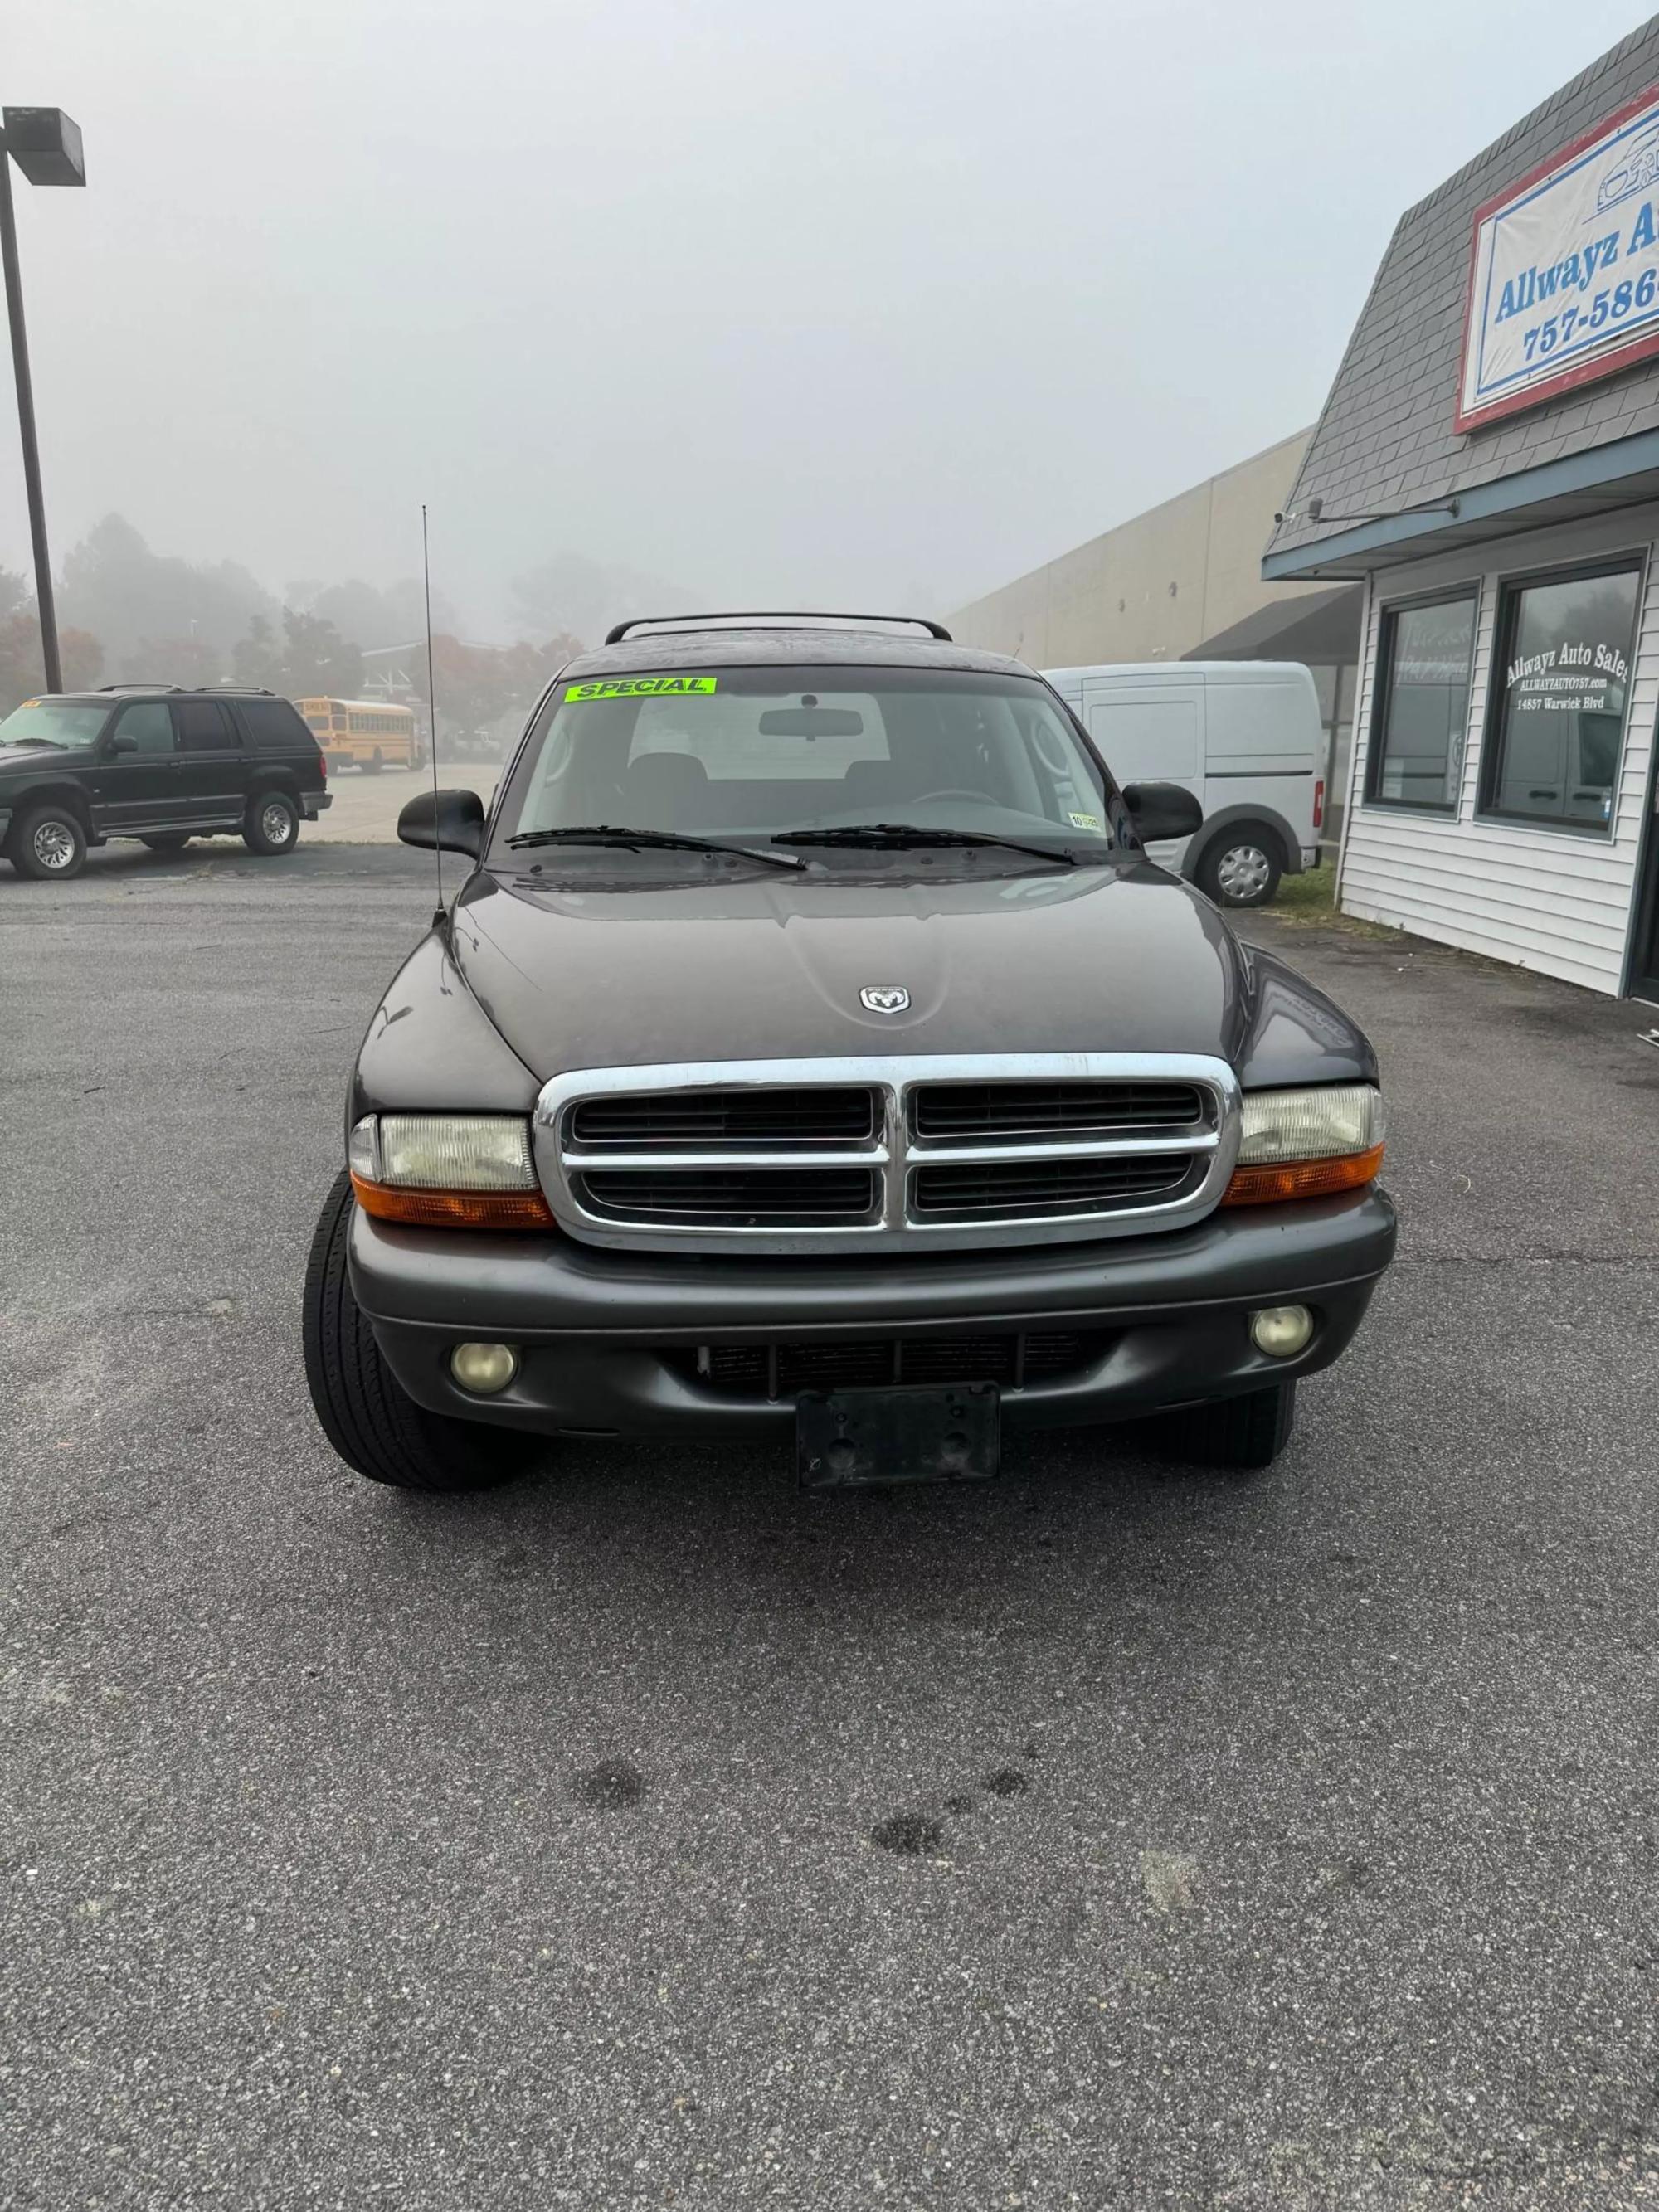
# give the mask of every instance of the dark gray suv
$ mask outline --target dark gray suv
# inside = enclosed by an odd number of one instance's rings
[[[276,856],[293,850],[301,819],[313,819],[330,805],[325,766],[315,738],[290,702],[261,689],[119,686],[93,693],[44,695],[22,704],[0,723],[0,851],[25,878],[64,880],[79,873],[88,849],[116,837],[134,837],[157,850],[178,850],[193,836],[235,832],[254,853]]]
[[[1395,1212],[1378,1187],[1384,1113],[1372,1048],[1342,1011],[1274,957],[1240,943],[1209,899],[1146,857],[1143,844],[1199,827],[1197,802],[1175,785],[1119,786],[1057,694],[1019,662],[867,622],[693,618],[621,628],[564,670],[538,708],[488,813],[471,792],[429,793],[404,808],[401,836],[465,856],[465,882],[391,985],[356,1056],[344,1121],[345,1162],[318,1223],[305,1292],[304,1347],[313,1404],[337,1451],[374,1480],[434,1489],[499,1483],[556,1435],[787,1437],[809,1485],[987,1477],[1008,1430],[1158,1418],[1182,1455],[1231,1466],[1265,1465],[1290,1436],[1297,1380],[1343,1352],[1394,1250]]]

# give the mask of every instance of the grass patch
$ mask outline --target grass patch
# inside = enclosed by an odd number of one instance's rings
[[[1347,934],[1386,942],[1404,934],[1400,930],[1344,914],[1334,903],[1336,878],[1335,867],[1328,865],[1282,878],[1276,896],[1263,911],[1292,927],[1329,927]]]
[[[1337,918],[1334,901],[1336,870],[1328,865],[1296,874],[1284,876],[1268,910],[1287,920],[1328,921]]]

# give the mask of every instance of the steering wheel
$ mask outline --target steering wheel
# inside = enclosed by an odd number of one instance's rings
[[[918,795],[908,804],[923,805],[934,800],[960,799],[990,807],[1000,807],[1000,802],[984,792],[955,788],[947,788]]]

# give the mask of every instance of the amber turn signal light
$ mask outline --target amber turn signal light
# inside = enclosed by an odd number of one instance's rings
[[[1337,1194],[1362,1187],[1376,1179],[1382,1163],[1384,1146],[1381,1143],[1360,1152],[1290,1164],[1243,1166],[1236,1170],[1220,1203],[1233,1206],[1307,1200]]]
[[[556,1224],[541,1192],[453,1191],[392,1186],[370,1180],[353,1171],[351,1180],[356,1200],[363,1211],[376,1218],[410,1225],[495,1230],[550,1230]]]

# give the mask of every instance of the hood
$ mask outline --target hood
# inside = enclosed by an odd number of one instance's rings
[[[64,747],[40,740],[30,740],[20,743],[10,743],[0,747],[0,777],[9,769],[25,766],[36,769],[45,759],[74,767],[84,765],[94,757],[94,748],[86,745]]]
[[[455,907],[452,946],[468,987],[505,1040],[539,1079],[574,1068],[741,1058],[848,1056],[888,1051],[945,1054],[1132,1050],[1218,1054],[1237,1065],[1252,1018],[1250,966],[1218,911],[1178,879],[1139,860],[1074,871],[890,884],[765,875],[720,884],[629,890],[533,889],[480,872]],[[863,987],[900,986],[909,994],[908,1009],[893,1016],[870,1012],[860,1002]]]

